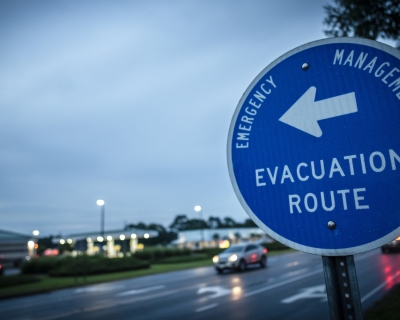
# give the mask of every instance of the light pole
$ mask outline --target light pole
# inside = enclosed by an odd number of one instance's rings
[[[38,239],[37,238],[40,233],[38,230],[34,230],[33,229],[32,234],[34,237],[34,243],[33,254],[35,258],[37,254],[38,243]]]
[[[105,204],[104,200],[100,200],[102,199],[98,200],[97,201],[97,205],[101,207],[101,227],[100,229],[101,233],[101,237],[104,241],[104,228],[105,210]],[[100,253],[103,253],[103,243],[101,243],[100,248]]]
[[[195,211],[198,212],[199,212],[200,224],[201,224],[202,220],[202,210],[201,206],[197,205],[194,208]],[[202,242],[204,246],[204,230],[201,225],[201,244]]]

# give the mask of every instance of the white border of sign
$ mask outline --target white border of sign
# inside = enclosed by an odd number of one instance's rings
[[[263,76],[278,64],[289,57],[304,50],[322,45],[340,43],[345,43],[360,44],[378,49],[392,55],[400,60],[400,51],[385,44],[376,41],[358,38],[330,38],[315,41],[305,44],[294,49],[281,56],[266,67],[252,82],[244,93],[237,106],[230,125],[228,137],[227,152],[228,166],[231,182],[237,197],[242,206],[253,221],[264,231],[269,235],[278,241],[292,248],[308,253],[327,256],[341,256],[352,255],[376,249],[400,236],[400,226],[392,232],[381,238],[366,244],[354,247],[335,249],[325,249],[306,246],[296,243],[281,236],[272,230],[261,221],[252,211],[248,206],[241,193],[237,185],[232,166],[231,147],[233,133],[238,115],[246,98],[253,88]]]

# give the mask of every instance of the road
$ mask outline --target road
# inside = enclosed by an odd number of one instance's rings
[[[268,258],[267,269],[252,268],[242,273],[230,272],[218,276],[212,267],[207,267],[175,272],[71,289],[60,290],[48,293],[0,301],[1,319],[133,319],[137,320],[166,319],[290,319],[329,319],[329,315],[324,282],[321,257],[298,252]],[[367,308],[395,284],[400,282],[400,254],[381,254],[378,249],[367,253],[355,256],[355,261],[363,307]]]

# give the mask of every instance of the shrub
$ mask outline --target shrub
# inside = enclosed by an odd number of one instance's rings
[[[137,259],[142,260],[149,261],[153,259],[153,252],[148,250],[140,250],[142,251],[138,251],[133,254],[132,257]]]
[[[202,260],[209,258],[206,254],[196,254],[196,255],[176,256],[174,256],[162,259],[163,260],[158,261],[158,263],[163,264],[184,263]]]
[[[136,258],[136,259],[149,261],[154,262],[156,262],[167,258],[181,256],[188,256],[192,254],[192,252],[190,249],[168,248],[157,247],[153,248],[147,248],[141,251],[138,251],[134,253],[132,257]]]
[[[290,249],[289,247],[277,241],[273,241],[275,242],[267,243],[263,243],[262,245],[268,249],[270,251],[274,251]]]
[[[63,264],[49,271],[49,276],[57,276],[61,277],[68,276],[89,275],[109,273],[115,272],[136,270],[150,267],[149,263],[129,257],[119,258],[109,258],[101,256],[82,256],[65,260]]]
[[[21,271],[24,274],[44,274],[57,267],[62,264],[62,260],[68,258],[54,257],[39,257],[41,258],[34,259],[27,261],[26,261],[22,264]]]
[[[102,256],[80,256],[76,257],[43,257],[26,261],[21,268],[23,274],[41,274],[46,273],[52,276],[67,276],[88,275],[114,272],[140,269],[149,267],[149,263],[144,261],[129,257],[112,259]]]
[[[201,252],[206,254],[207,256],[212,258],[214,256],[220,253],[224,250],[226,249],[216,248],[204,248],[197,252]]]

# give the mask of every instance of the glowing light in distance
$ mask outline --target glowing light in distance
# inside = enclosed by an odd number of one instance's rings
[[[103,206],[105,204],[104,200],[100,200],[102,199],[98,200],[96,201],[98,202],[96,202],[98,206]]]
[[[72,239],[68,239],[67,242],[68,244],[72,244],[73,240],[72,242]]]
[[[107,236],[107,240],[110,241],[113,239],[112,236],[108,235],[110,236]]]
[[[86,240],[87,242],[91,242],[92,240],[89,236]]]
[[[216,255],[215,255],[212,260],[214,263],[218,263],[219,259],[220,258]]]
[[[147,233],[145,233],[144,236],[145,239],[149,238],[150,235]]]
[[[103,242],[104,240],[104,238],[100,236],[98,236],[97,239],[98,242]]]
[[[38,236],[40,232],[37,230],[33,230],[32,233],[34,236]]]
[[[29,249],[33,249],[34,247],[34,242],[32,241],[28,241],[28,247]]]
[[[131,234],[131,238],[134,239],[138,238],[137,237],[137,235],[135,234]]]
[[[231,245],[230,244],[228,240],[225,240],[223,241],[219,244],[220,249],[221,248],[227,248]]]
[[[122,234],[119,236],[120,240],[125,240],[125,235]]]
[[[60,241],[59,241],[61,245],[65,244],[65,240],[64,239],[60,239]]]
[[[201,206],[198,205],[194,207],[194,210],[197,212],[201,211]]]

